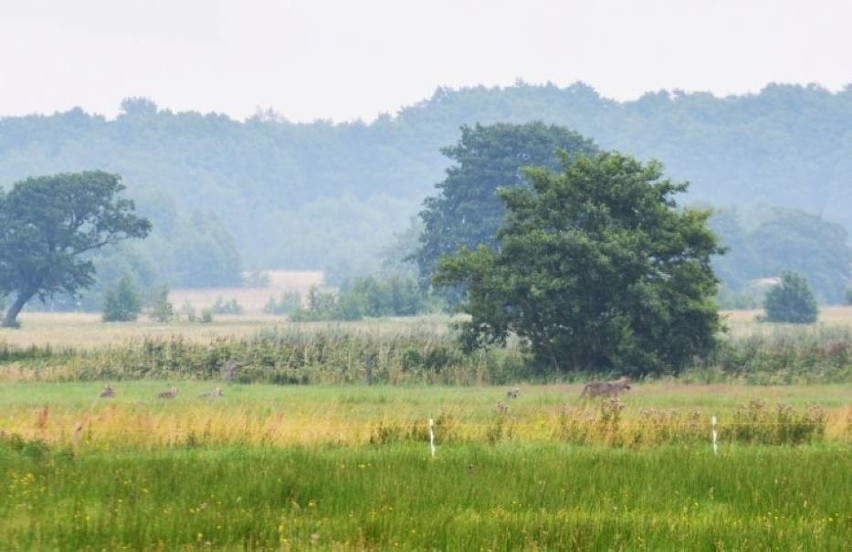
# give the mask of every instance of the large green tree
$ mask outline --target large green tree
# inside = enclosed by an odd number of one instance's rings
[[[415,257],[422,281],[429,281],[441,255],[454,252],[463,245],[473,249],[482,244],[491,249],[496,247],[496,235],[505,214],[504,203],[495,195],[499,187],[521,187],[529,185],[523,167],[534,166],[557,170],[560,165],[559,150],[572,158],[595,153],[597,149],[593,143],[578,134],[563,127],[534,122],[526,124],[505,124],[462,126],[459,144],[442,149],[442,153],[456,163],[447,170],[447,178],[436,186],[439,194],[426,199],[420,215],[425,225]]]
[[[644,165],[622,154],[608,153],[573,161],[563,154],[563,171],[558,175],[540,167],[525,171],[532,187],[505,189],[499,193],[507,208],[506,218],[497,235],[497,251],[481,246],[474,251],[463,246],[456,257],[443,256],[434,279],[437,285],[466,285],[468,299],[461,309],[472,316],[463,326],[463,337],[468,347],[504,342],[515,333],[527,346],[544,370],[597,372],[610,370],[636,375],[679,371],[696,356],[711,352],[720,323],[714,298],[718,283],[710,265],[711,256],[722,252],[707,224],[709,210],[679,210],[673,196],[686,190],[687,184],[662,179],[662,168],[656,161]]]
[[[145,238],[152,227],[147,219],[134,215],[134,201],[119,196],[124,189],[119,176],[99,171],[68,173],[26,179],[15,183],[9,192],[0,190],[0,296],[15,295],[1,325],[8,327],[16,327],[18,315],[26,303],[35,296],[45,299],[59,293],[73,294],[94,284],[95,267],[88,254],[102,247],[130,238]]]

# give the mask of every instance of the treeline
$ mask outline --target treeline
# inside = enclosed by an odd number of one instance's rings
[[[55,115],[0,118],[0,186],[30,176],[97,168],[122,175],[142,214],[152,220],[155,232],[144,242],[122,248],[120,256],[98,261],[102,281],[115,280],[127,270],[142,282],[166,283],[173,287],[227,285],[238,282],[240,271],[269,268],[326,269],[337,279],[370,272],[378,266],[381,251],[397,233],[405,232],[451,163],[439,150],[458,142],[461,125],[539,121],[572,129],[605,150],[619,150],[644,160],[658,158],[673,179],[692,182],[687,201],[738,208],[741,214],[758,205],[801,210],[797,215],[852,229],[852,142],[852,86],[836,94],[815,86],[769,85],[760,94],[720,98],[705,93],[655,92],[626,103],[602,98],[593,88],[579,83],[565,88],[518,83],[507,88],[438,89],[431,98],[371,122],[294,124],[284,115],[266,111],[242,122],[217,114],[161,110],[151,99],[125,99],[120,114],[114,121],[76,109]],[[771,263],[741,271],[732,263],[721,267],[727,288],[741,290],[743,280],[774,275]],[[725,236],[732,256],[742,254],[734,248],[751,229]],[[784,223],[775,229],[790,242],[798,240]]]

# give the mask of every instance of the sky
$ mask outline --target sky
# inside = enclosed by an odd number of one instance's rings
[[[0,116],[62,112],[75,107],[114,118],[123,98],[146,97],[163,109],[223,113],[239,121],[270,109],[292,122],[372,120],[429,98],[438,87],[509,86],[516,82],[568,86],[581,80],[604,96],[625,102],[657,90],[705,91],[721,96],[759,92],[768,83],[815,84],[836,92],[852,82],[852,0],[276,0],[0,0]]]

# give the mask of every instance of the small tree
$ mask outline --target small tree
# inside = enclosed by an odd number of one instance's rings
[[[150,302],[150,317],[156,321],[165,323],[171,321],[175,316],[173,304],[168,300],[169,288],[167,285],[163,285],[153,291]]]
[[[818,308],[817,303],[806,279],[797,273],[787,271],[781,275],[781,283],[767,291],[763,305],[766,312],[766,321],[770,322],[785,323],[808,324],[816,322],[818,314]]]
[[[309,290],[306,299],[305,307],[293,312],[290,316],[293,321],[303,321],[330,320],[335,318],[338,307],[338,303],[336,293],[329,291],[322,291],[316,286],[312,286]]]
[[[284,314],[288,315],[297,311],[301,308],[302,302],[300,294],[296,291],[284,292],[277,301],[271,296],[264,307],[264,312],[270,314]]]
[[[252,271],[243,275],[242,282],[244,287],[253,288],[267,288],[270,286],[271,280],[268,272],[264,271]]]
[[[104,297],[103,314],[103,322],[136,321],[142,308],[142,298],[132,278],[128,275],[124,275],[119,281],[116,286],[111,285],[107,287]]]
[[[223,299],[220,295],[216,300],[211,309],[214,314],[243,314],[244,310],[235,297],[228,300]]]

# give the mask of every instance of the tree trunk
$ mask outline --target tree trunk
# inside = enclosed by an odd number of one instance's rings
[[[17,321],[17,317],[25,305],[34,294],[29,294],[22,292],[16,298],[8,310],[2,323],[2,327],[13,328],[17,328],[19,325]]]

